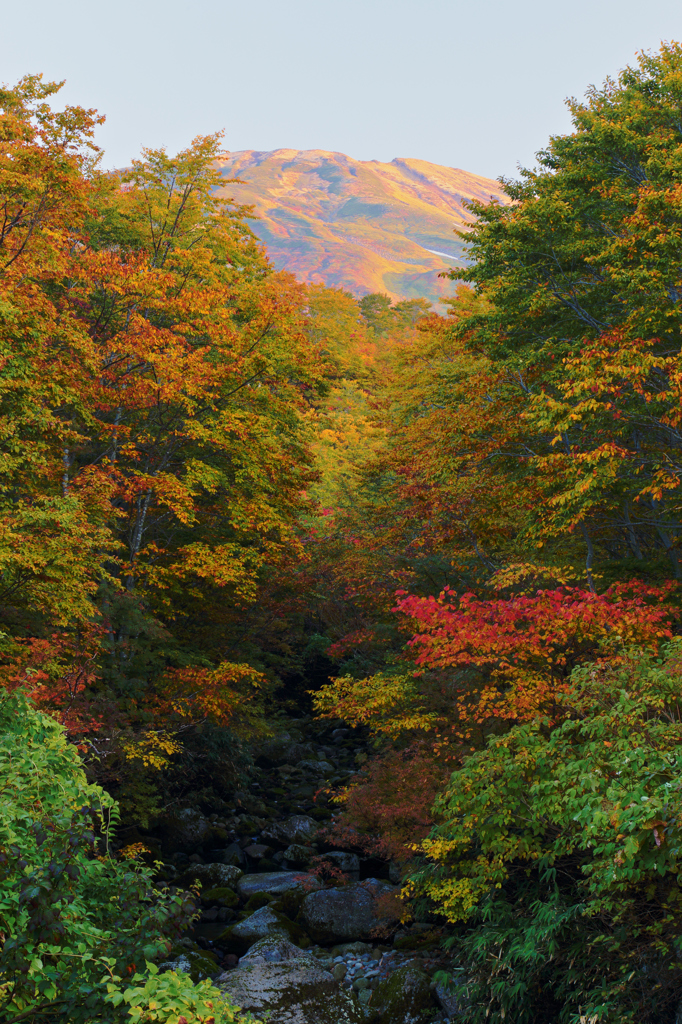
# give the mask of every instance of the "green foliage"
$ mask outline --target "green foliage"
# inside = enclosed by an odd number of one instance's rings
[[[123,1018],[115,993],[123,991],[120,980],[152,958],[163,956],[191,919],[195,909],[186,892],[174,895],[154,889],[151,871],[134,861],[116,861],[109,852],[110,833],[119,813],[115,801],[98,786],[88,783],[76,748],[67,742],[63,728],[53,719],[36,711],[21,692],[0,700],[0,971],[0,1014],[3,1020],[32,1020],[56,1015],[75,1024],[98,1019],[114,1022]],[[208,990],[194,991],[189,980],[159,981],[154,984],[168,993],[167,1017],[147,1018],[172,1021],[172,993],[200,1010]]]
[[[434,900],[449,920],[475,923],[460,943],[473,976],[471,1020],[498,1022],[510,1016],[521,1024],[539,1021],[573,1024],[581,1013],[602,1023],[657,1021],[678,996],[682,978],[682,890],[679,883],[682,842],[678,789],[682,762],[682,642],[676,640],[659,658],[635,649],[611,664],[581,666],[573,672],[571,690],[559,699],[558,716],[515,727],[466,759],[435,804],[442,822],[422,846],[431,863],[415,883],[419,891]]]
[[[156,1022],[165,1024],[203,1024],[259,1024],[250,1014],[242,1014],[239,1009],[229,1004],[222,993],[207,981],[192,983],[186,974],[170,971],[160,975],[154,964],[146,963],[148,975],[136,974],[132,979],[132,985],[123,989],[114,983],[108,983],[105,1001],[116,1007],[127,1006],[128,1017],[135,1024],[150,1024]]]

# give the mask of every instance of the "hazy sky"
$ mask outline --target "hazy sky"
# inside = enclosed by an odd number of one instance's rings
[[[553,0],[324,0],[192,0],[122,0],[109,4],[87,0],[27,0],[3,5],[0,80],[8,84],[27,72],[42,71],[48,78],[68,80],[62,94],[65,101],[98,108],[108,118],[97,139],[106,150],[105,167],[124,165],[144,145],[177,151],[197,135],[225,129],[225,149],[315,148],[340,151],[359,159],[419,158],[495,177],[514,174],[518,162],[528,165],[550,135],[571,128],[563,101],[634,61],[637,50],[658,48],[661,40],[682,39],[681,0]]]

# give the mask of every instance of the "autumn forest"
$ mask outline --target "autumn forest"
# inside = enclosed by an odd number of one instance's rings
[[[348,1021],[549,1024],[680,1024],[682,997],[682,46],[670,43],[572,104],[573,131],[550,139],[535,167],[502,184],[507,202],[469,203],[472,225],[458,235],[468,257],[439,305],[306,283],[273,267],[235,182],[220,175],[221,135],[198,137],[180,154],[147,149],[121,173],[103,172],[93,138],[99,114],[59,103],[59,87],[32,75],[0,91],[0,1016],[4,1021],[216,1023],[253,1020],[248,1007],[210,973],[158,971],[199,920],[222,922],[221,971],[249,949],[236,944],[239,923],[266,906],[284,918],[291,942],[323,960],[333,943],[316,934],[306,902],[247,901],[244,879],[292,865],[324,893],[355,884],[323,859],[345,850],[394,887],[385,908],[396,922],[367,943],[440,958],[419,1016],[382,1014],[381,987],[349,988]],[[328,773],[303,797],[268,780],[281,763],[304,772],[312,754],[278,761],[272,752],[282,737],[321,744]],[[275,854],[277,802],[322,830],[300,861]],[[186,870],[234,840],[241,881],[213,883],[213,904]],[[177,853],[168,833],[181,813],[202,815],[213,837]]]

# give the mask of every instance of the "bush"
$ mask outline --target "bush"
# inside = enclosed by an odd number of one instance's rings
[[[637,650],[608,665],[586,665],[573,673],[570,692],[561,698],[556,717],[539,719],[491,739],[486,749],[469,757],[435,805],[444,822],[423,845],[431,864],[415,881],[416,888],[433,900],[450,922],[464,922],[457,940],[470,975],[468,1021],[495,1024],[509,1018],[519,1024],[576,1024],[580,1019],[611,1024],[672,1022],[682,987],[682,892],[679,869],[682,840],[680,781],[682,770],[682,641],[668,646],[660,659]]]
[[[111,833],[119,812],[115,801],[99,787],[88,783],[77,749],[68,743],[61,725],[35,710],[23,693],[17,693],[0,698],[0,1015],[5,1023],[61,1020],[76,1024],[94,1021],[115,1022],[130,1018],[178,1024],[176,1005],[191,1010],[186,1022],[208,1020],[202,1013],[209,998],[221,998],[218,990],[194,985],[189,977],[158,975],[148,962],[165,954],[196,912],[188,894],[154,890],[150,870],[135,861],[117,862],[110,853]],[[235,1008],[223,1003],[213,1012],[216,1022],[237,1020]]]

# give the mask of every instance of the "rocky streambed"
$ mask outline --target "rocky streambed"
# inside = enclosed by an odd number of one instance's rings
[[[201,917],[193,932],[179,942],[162,968],[187,971],[196,979],[209,976],[234,1002],[257,1015],[268,1012],[270,1024],[441,1024],[459,1019],[457,989],[445,989],[433,976],[454,966],[441,947],[443,935],[439,926],[428,921],[400,925],[398,899],[400,872],[397,866],[362,854],[360,850],[336,849],[325,830],[333,815],[323,790],[349,782],[367,758],[363,742],[349,729],[303,719],[292,722],[274,739],[261,746],[248,792],[239,790],[209,813],[190,806],[176,812],[158,837],[165,862],[159,879],[177,887],[200,886]]]

